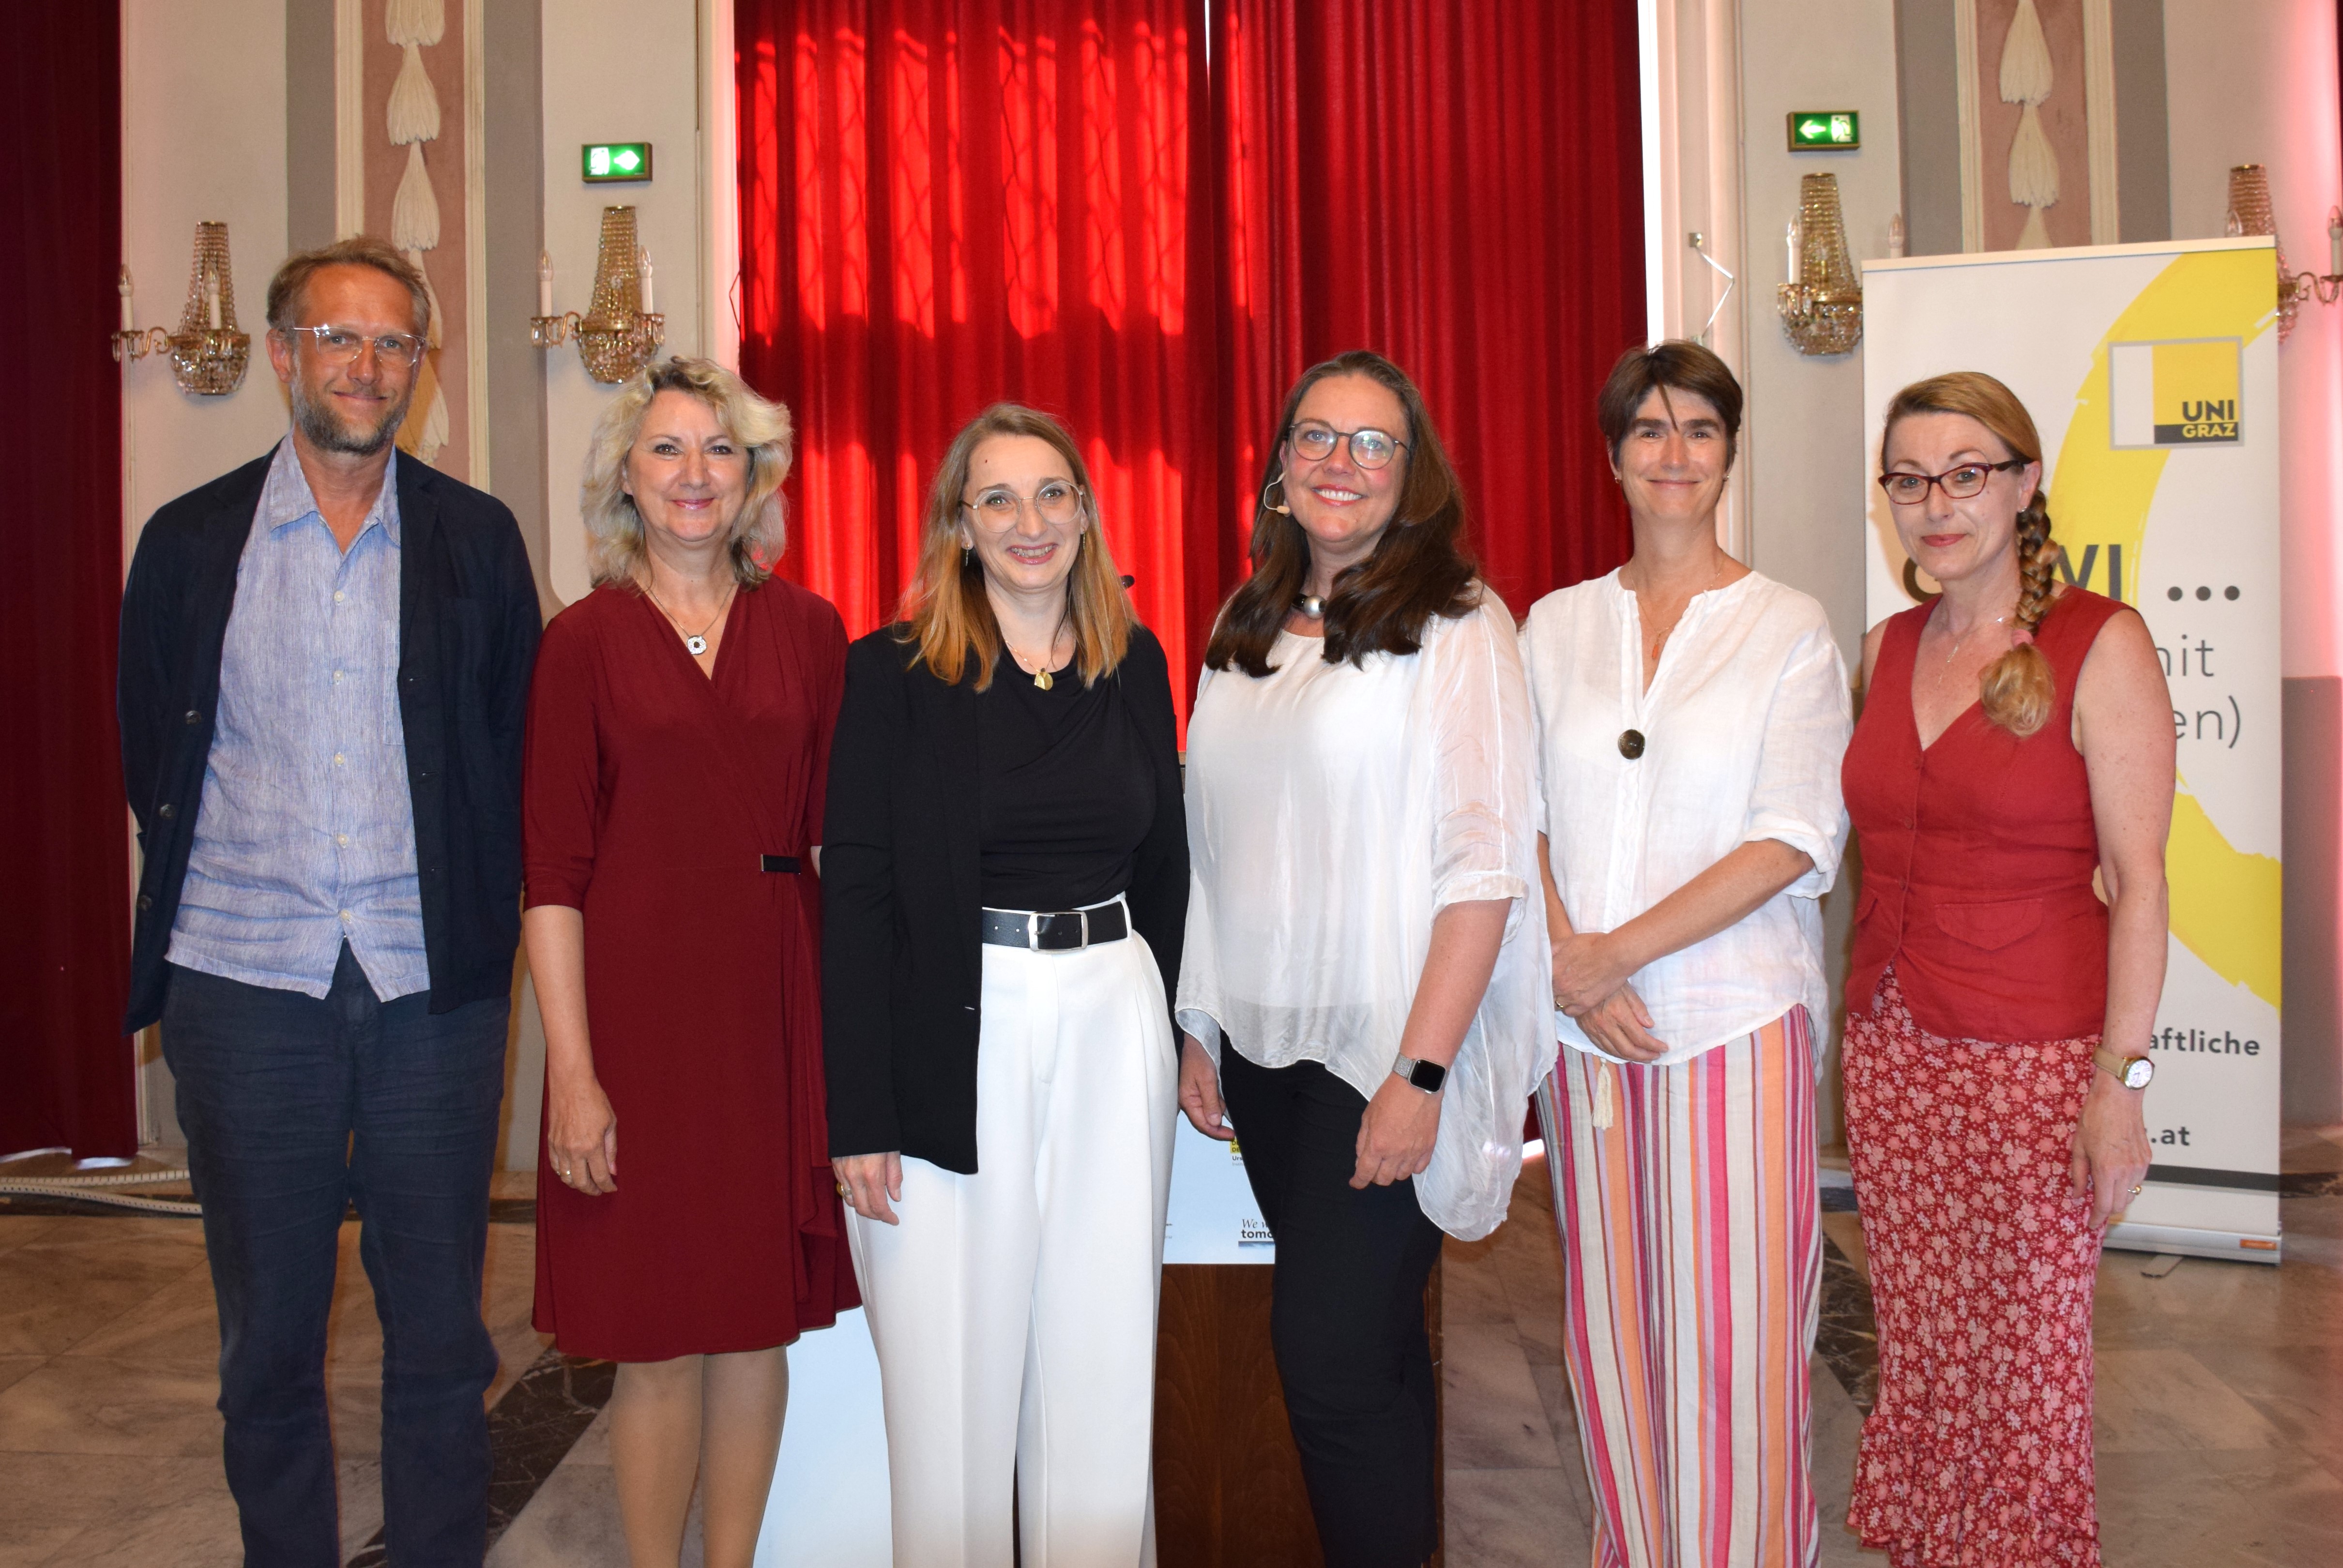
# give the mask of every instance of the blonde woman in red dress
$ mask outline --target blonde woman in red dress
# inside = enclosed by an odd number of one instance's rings
[[[1863,654],[1867,699],[1843,767],[1844,790],[1864,856],[1844,1053],[1848,1136],[1879,1323],[1879,1399],[1865,1427],[1848,1522],[1894,1564],[2093,1565],[2099,1560],[2092,1451],[2092,1301],[2102,1227],[2138,1192],[2150,1156],[2140,1107],[2168,941],[2164,855],[2174,793],[2175,746],[2162,667],[2143,620],[2121,603],[2054,581],[2057,552],[2041,491],[2040,438],[2021,403],[1993,377],[1963,371],[1907,387],[1887,409],[1880,477],[1902,545],[1943,594],[1871,629]]]
[[[710,360],[674,358],[645,368],[607,405],[595,435],[583,497],[596,588],[552,619],[535,671],[525,752],[525,940],[548,1041],[534,1322],[567,1352],[618,1362],[609,1412],[613,1477],[632,1568],[675,1568],[698,1483],[707,1568],[749,1568],[774,1470],[789,1387],[785,1345],[858,1303],[840,1204],[828,1168],[820,981],[820,858],[829,754],[842,689],[847,638],[830,604],[770,572],[783,544],[780,487],[793,452],[789,415]]]

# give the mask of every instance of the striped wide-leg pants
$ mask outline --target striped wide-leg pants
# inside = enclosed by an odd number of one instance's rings
[[[1618,1065],[1569,1048],[1537,1091],[1564,1254],[1564,1353],[1595,1510],[1594,1562],[1598,1568],[1808,1568],[1818,1558],[1817,1506],[1810,1481],[1810,1356],[1817,1324],[1821,1264],[1812,1028],[1802,1006],[1757,1031],[1669,1067]]]

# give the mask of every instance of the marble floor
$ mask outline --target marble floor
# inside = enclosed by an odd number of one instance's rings
[[[2343,1563],[2343,1129],[2288,1133],[2286,1262],[2275,1268],[2110,1251],[2099,1270],[2097,1454],[2106,1561],[2114,1568]],[[220,1477],[213,1376],[217,1334],[199,1230],[187,1219],[106,1213],[82,1205],[0,1197],[0,1567],[170,1563],[202,1568],[240,1561],[234,1513]],[[1589,1560],[1589,1497],[1560,1352],[1557,1248],[1543,1171],[1531,1170],[1517,1191],[1513,1221],[1478,1244],[1450,1243],[1443,1261],[1448,1568],[1574,1567]],[[608,1366],[562,1359],[528,1325],[533,1236],[526,1176],[500,1178],[484,1305],[505,1367],[489,1396],[498,1461],[492,1563],[503,1568],[622,1565],[603,1429]],[[1825,1518],[1825,1564],[1880,1563],[1838,1527],[1870,1383],[1869,1300],[1859,1221],[1845,1191],[1825,1188],[1825,1326],[1814,1368],[1815,1475]],[[380,1493],[374,1466],[380,1342],[351,1224],[345,1227],[328,1372],[340,1445],[346,1560],[355,1568],[379,1562]]]

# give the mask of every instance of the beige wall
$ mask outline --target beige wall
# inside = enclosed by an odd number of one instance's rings
[[[592,287],[603,206],[635,205],[639,238],[654,260],[658,307],[666,318],[666,353],[699,353],[701,195],[699,173],[699,19],[694,0],[563,0],[547,8],[543,41],[543,185],[545,243],[557,269],[556,309],[584,311]],[[613,391],[590,380],[573,348],[546,355],[547,494],[550,587],[565,603],[584,596],[589,585],[578,502],[579,479],[594,423]],[[589,141],[647,140],[654,144],[654,180],[645,185],[588,186],[579,177],[579,147]]]

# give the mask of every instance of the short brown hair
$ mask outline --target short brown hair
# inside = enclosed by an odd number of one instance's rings
[[[924,540],[917,576],[903,598],[901,640],[918,645],[920,660],[944,684],[956,686],[974,662],[976,691],[990,688],[1003,643],[986,590],[982,563],[960,543],[960,519],[973,456],[983,441],[999,437],[1028,437],[1041,440],[1062,457],[1079,493],[1083,525],[1067,585],[1069,622],[1076,642],[1076,667],[1085,688],[1115,670],[1126,653],[1135,617],[1106,541],[1089,472],[1072,436],[1056,417],[1028,407],[1004,402],[989,407],[961,428],[939,466],[928,503]]]
[[[1378,352],[1353,349],[1305,370],[1287,397],[1267,446],[1266,470],[1257,491],[1251,538],[1252,573],[1228,598],[1211,638],[1203,662],[1216,671],[1232,664],[1256,678],[1271,673],[1268,656],[1311,569],[1309,538],[1292,516],[1270,505],[1269,491],[1282,487],[1285,445],[1300,404],[1312,386],[1337,376],[1363,376],[1393,393],[1405,414],[1405,471],[1393,517],[1371,558],[1341,574],[1325,600],[1322,655],[1326,662],[1363,664],[1370,652],[1408,656],[1420,650],[1422,630],[1433,615],[1459,618],[1481,603],[1474,562],[1463,540],[1466,519],[1463,494],[1418,387],[1402,368]]]
[[[283,332],[295,327],[308,281],[317,272],[329,266],[368,266],[397,280],[407,289],[413,305],[414,331],[419,336],[428,332],[431,297],[423,272],[390,244],[376,236],[362,235],[338,240],[327,246],[288,256],[273,277],[267,290],[266,317],[270,329]]]
[[[1647,347],[1634,345],[1622,353],[1597,397],[1597,421],[1614,467],[1644,398],[1654,390],[1681,390],[1704,398],[1716,411],[1725,428],[1728,468],[1737,454],[1737,439],[1745,401],[1743,388],[1721,357],[1703,345],[1685,339],[1668,339]]]

